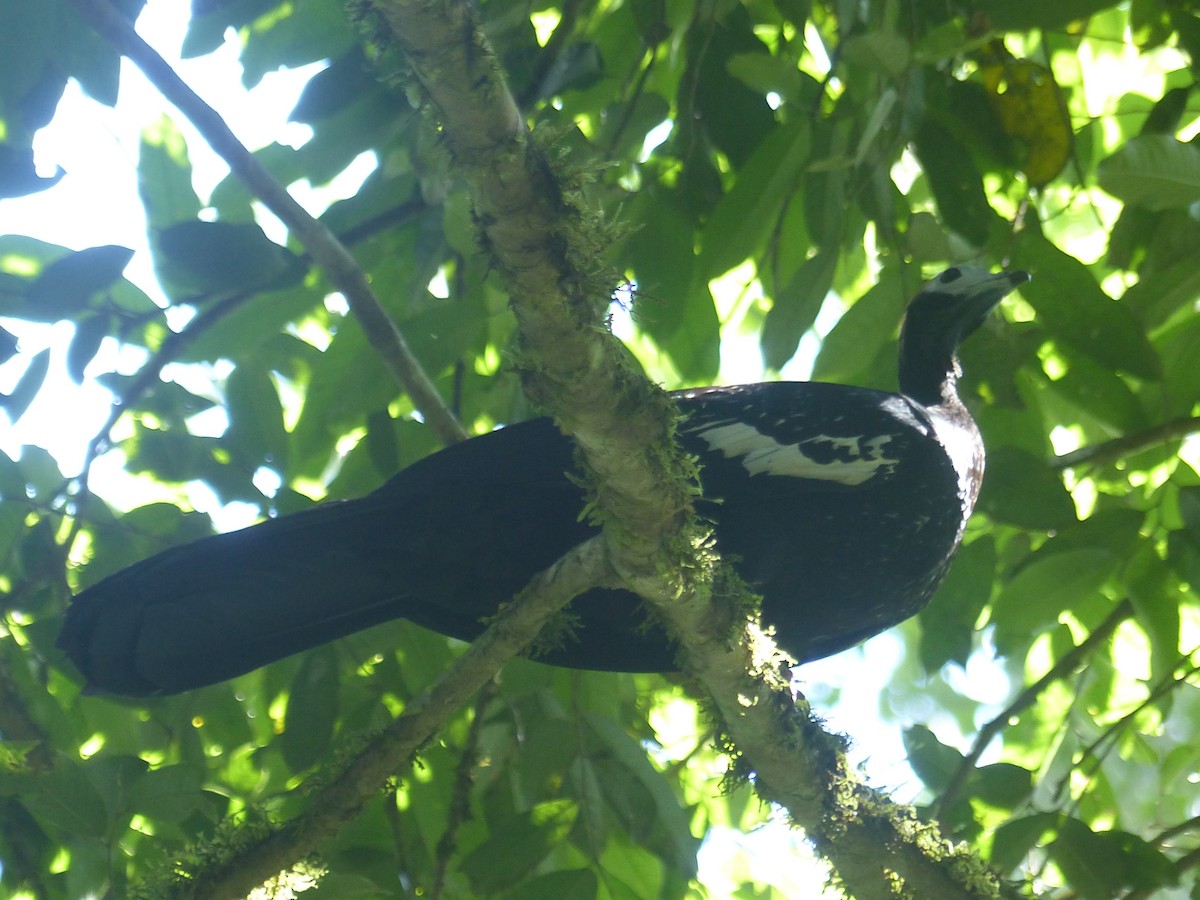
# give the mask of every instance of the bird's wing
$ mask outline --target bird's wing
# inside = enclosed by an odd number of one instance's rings
[[[923,412],[897,395],[865,389],[819,383],[779,382],[679,392],[676,398],[685,416],[679,427],[680,440],[688,450],[698,454],[702,464],[726,470],[731,478],[736,470],[746,477],[773,476],[804,481],[812,490],[849,489],[878,485],[896,477],[898,467],[925,443],[933,431]]]

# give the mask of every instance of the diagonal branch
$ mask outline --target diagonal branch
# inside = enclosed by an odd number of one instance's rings
[[[446,444],[465,439],[467,433],[441,399],[435,387],[374,294],[366,275],[347,249],[325,225],[308,214],[234,135],[219,114],[194,93],[162,58],[106,0],[68,0],[82,18],[119,52],[140,68],[158,91],[185,115],[243,183],[276,215],[312,256],[355,313],[369,341],[407,393],[425,421]]]
[[[85,508],[91,497],[88,487],[90,471],[98,457],[108,449],[112,431],[123,414],[136,406],[158,381],[164,368],[183,354],[213,327],[257,296],[255,291],[242,291],[208,304],[203,304],[203,298],[190,298],[190,302],[201,303],[205,307],[178,331],[170,331],[148,360],[139,368],[136,374],[113,401],[105,421],[89,441],[79,473],[67,481],[66,489],[69,493],[74,484],[75,508],[71,528],[61,546],[71,548],[83,526]],[[372,235],[377,229],[412,218],[425,208],[424,201],[409,201],[347,231],[339,237],[343,243],[353,245],[357,240]],[[309,266],[312,262],[311,253],[305,252],[301,258]]]
[[[303,811],[263,840],[255,842],[223,861],[218,871],[198,873],[198,877],[167,895],[173,900],[220,900],[243,896],[312,853],[362,810],[388,780],[409,766],[420,749],[512,657],[534,641],[544,624],[576,595],[596,585],[614,585],[617,581],[607,561],[603,539],[598,537],[579,546],[537,576],[424,694],[411,701],[405,711],[353,758],[332,781],[309,795]]]
[[[1072,468],[1087,464],[1094,465],[1103,465],[1151,448],[1158,445],[1182,439],[1200,432],[1200,417],[1182,417],[1146,430],[1098,444],[1080,448],[1052,459],[1049,464],[1054,469]]]
[[[1108,640],[1119,625],[1134,614],[1131,601],[1124,600],[1081,642],[1065,654],[1037,681],[1023,690],[1007,707],[979,730],[971,749],[959,765],[936,804],[936,814],[942,816],[958,801],[970,775],[992,740],[1019,714],[1034,704],[1042,692],[1052,683],[1067,677],[1079,667],[1093,650]]]

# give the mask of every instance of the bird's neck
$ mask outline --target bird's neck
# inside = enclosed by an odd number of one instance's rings
[[[973,509],[982,482],[984,466],[984,449],[977,425],[957,392],[957,380],[961,372],[956,358],[952,358],[951,363],[939,377],[916,383],[908,382],[909,390],[902,391],[910,400],[920,404],[928,417],[937,440],[944,448],[956,472],[959,497],[963,512],[963,525]]]
[[[926,407],[942,406],[951,407],[962,407],[958,394],[957,385],[961,370],[957,357],[910,353],[902,356],[900,368],[900,393]]]

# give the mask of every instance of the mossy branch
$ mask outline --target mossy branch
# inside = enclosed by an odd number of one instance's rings
[[[846,888],[861,900],[901,895],[952,898],[999,897],[997,880],[964,848],[951,848],[933,824],[919,822],[911,809],[896,805],[863,784],[846,761],[840,740],[825,733],[790,692],[772,643],[743,625],[744,591],[706,547],[704,528],[695,521],[691,501],[697,486],[691,464],[673,443],[675,412],[667,397],[631,368],[626,354],[602,323],[616,280],[584,249],[597,243],[588,233],[587,217],[554,174],[541,147],[531,138],[470,4],[459,0],[376,0],[370,5],[384,18],[435,112],[445,144],[466,179],[489,256],[505,279],[520,327],[523,386],[532,400],[551,413],[579,447],[613,564],[627,586],[652,602],[681,643],[685,670],[701,682],[764,797],[784,805],[833,864]]]

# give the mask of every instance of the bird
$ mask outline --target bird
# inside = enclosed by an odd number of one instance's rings
[[[490,618],[536,574],[599,531],[582,513],[588,499],[574,476],[574,443],[548,418],[535,418],[454,444],[413,464],[363,498],[336,501],[166,550],[106,578],[76,595],[65,614],[58,643],[93,692],[139,697],[178,693],[234,678],[279,659],[400,617],[438,633],[469,642],[483,633]],[[931,599],[956,553],[983,480],[984,449],[979,430],[958,393],[960,342],[978,329],[1001,300],[1031,276],[961,265],[945,269],[910,301],[899,337],[898,393],[830,383],[783,381],[682,390],[672,395],[678,407],[677,443],[700,464],[697,514],[712,523],[717,548],[761,599],[761,620],[796,665],[837,653],[914,615]],[[571,601],[574,625],[568,637],[534,652],[536,661],[574,669],[667,673],[679,670],[676,643],[631,591],[598,587]]]

